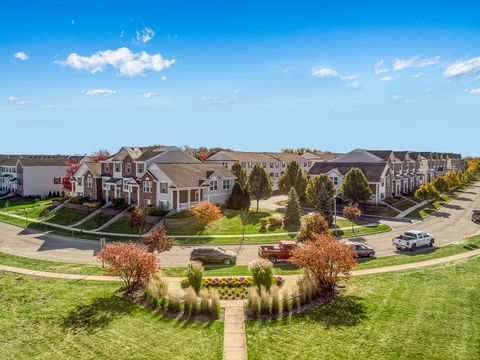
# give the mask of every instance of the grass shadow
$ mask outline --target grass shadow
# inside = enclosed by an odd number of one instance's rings
[[[365,305],[361,303],[361,297],[350,295],[338,295],[305,315],[310,320],[323,324],[326,328],[335,327],[348,327],[355,326],[367,318],[367,311]]]
[[[395,250],[395,253],[401,255],[411,256],[413,257],[419,255],[426,255],[431,254],[435,252],[440,249],[437,247],[422,247],[415,250],[416,251],[400,250]]]
[[[114,295],[110,295],[112,296],[95,298],[91,303],[80,305],[71,310],[68,315],[64,318],[61,327],[66,330],[69,330],[75,333],[82,331],[90,332],[104,328],[110,324],[116,318],[123,315],[129,315],[135,310],[136,306],[132,301]]]

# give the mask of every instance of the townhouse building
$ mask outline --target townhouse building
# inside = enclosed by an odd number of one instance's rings
[[[146,147],[124,147],[107,159],[94,163],[85,162],[72,177],[73,196],[86,196],[94,200],[103,199],[108,203],[116,199],[123,199],[127,204],[145,206],[157,206],[167,210],[180,210],[187,209],[192,205],[204,201],[221,204],[225,202],[229,197],[234,184],[235,177],[230,171],[220,164],[204,163],[189,155],[176,146],[150,146]]]
[[[0,155],[0,194],[13,193],[13,194],[17,193],[17,162],[20,155]]]

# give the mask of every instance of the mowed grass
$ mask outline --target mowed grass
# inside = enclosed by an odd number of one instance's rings
[[[406,216],[408,218],[412,218],[416,219],[420,218],[423,219],[439,209],[448,202],[452,200],[452,195],[443,194],[439,199],[429,203],[417,209]]]
[[[0,280],[0,310],[1,358],[8,359],[175,359],[221,359],[223,343],[223,323],[218,321],[212,322],[194,322],[169,318],[152,312],[130,301],[115,295],[119,283],[108,283],[41,279],[4,273],[0,273]]]
[[[75,209],[66,208],[62,208],[57,211],[51,215],[46,217],[47,218],[42,219],[43,221],[60,225],[70,226],[78,222],[90,214],[88,212]]]
[[[138,235],[140,229],[137,227],[131,227],[130,224],[128,216],[127,218],[122,218],[112,224],[106,228],[101,230],[102,232],[106,232],[124,234],[133,234]],[[146,223],[143,229],[142,233],[148,232],[153,226],[155,224],[152,224]]]
[[[87,230],[93,230],[97,229],[113,218],[113,216],[102,213],[100,213],[77,227]]]
[[[346,288],[334,299],[304,314],[285,319],[265,321],[251,320],[246,322],[248,353],[250,359],[323,359],[327,360],[356,359],[382,360],[413,359],[443,360],[448,359],[474,360],[479,358],[480,344],[480,257],[468,261],[412,271],[366,276],[351,279]]]

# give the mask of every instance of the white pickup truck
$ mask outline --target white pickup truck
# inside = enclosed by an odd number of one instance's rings
[[[406,232],[403,234],[394,238],[393,239],[392,244],[399,250],[403,250],[401,249],[413,251],[418,247],[424,246],[428,246],[432,247],[434,244],[434,235],[429,233],[424,232],[415,230],[411,230]]]

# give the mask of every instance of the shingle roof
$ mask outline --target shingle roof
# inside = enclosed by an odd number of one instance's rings
[[[31,167],[38,166],[66,166],[66,161],[73,157],[62,155],[20,155],[19,160],[24,167],[33,166]]]
[[[207,163],[187,164],[180,163],[174,164],[156,163],[156,165],[173,183],[178,188],[197,187],[204,183],[214,172],[222,179],[235,179],[235,175],[222,165],[220,164]]]
[[[399,160],[404,161],[406,157],[409,152],[407,151],[394,151],[395,158],[396,156]]]
[[[21,155],[6,155],[0,154],[0,165],[3,166],[16,166],[18,159]]]
[[[266,152],[266,154],[270,156],[279,161],[290,162],[295,161],[299,163],[303,161],[307,161],[309,160],[305,158],[298,154],[279,152]]]
[[[371,154],[376,156],[385,161],[387,161],[392,153],[394,151],[390,150],[365,150]]]
[[[142,149],[142,154],[135,160],[140,161],[145,161],[151,158],[159,155],[163,153],[172,148],[171,146],[150,146]]]
[[[94,177],[100,177],[102,174],[102,167],[100,162],[85,162],[85,164],[92,175]]]
[[[355,168],[359,168],[363,172],[367,179],[370,183],[374,183],[381,182],[381,176],[384,172],[386,167],[387,167],[387,163],[359,163],[361,162],[354,163],[332,162],[316,162],[309,171],[308,174],[313,176],[327,173],[332,170],[336,169],[340,174],[345,175],[350,169]]]

